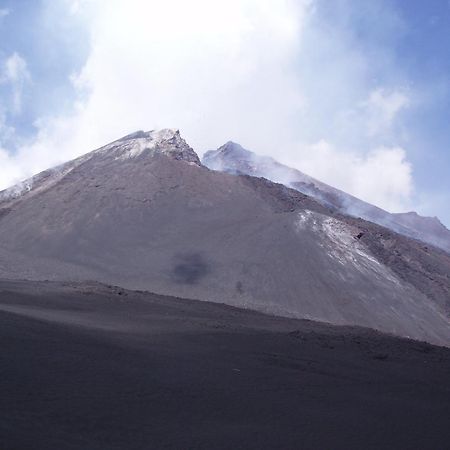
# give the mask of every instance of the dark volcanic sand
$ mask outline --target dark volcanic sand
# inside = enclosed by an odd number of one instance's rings
[[[0,449],[5,450],[38,449],[294,449],[450,449],[450,350],[383,335],[363,329],[333,327],[317,323],[272,317],[219,305],[124,291],[95,284],[81,286],[47,283],[0,282]]]

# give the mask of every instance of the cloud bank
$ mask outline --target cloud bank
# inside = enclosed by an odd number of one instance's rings
[[[377,9],[366,11],[376,23],[373,32],[384,36],[379,47],[361,48],[345,20],[348,14],[344,8],[341,23],[333,23],[325,16],[320,0],[230,0],[226,1],[194,0],[187,2],[180,0],[61,0],[74,17],[82,15],[89,29],[90,53],[82,69],[71,77],[75,95],[72,108],[64,114],[56,116],[48,114],[36,121],[36,138],[20,146],[15,153],[0,150],[0,188],[34,173],[81,154],[137,129],[177,127],[198,153],[219,146],[231,139],[256,152],[267,154],[365,200],[392,211],[410,209],[414,189],[411,165],[407,158],[405,131],[401,127],[402,114],[414,105],[414,94],[393,61],[386,44],[399,26],[396,16]],[[26,62],[17,58],[7,71],[25,83],[27,70]],[[14,107],[20,112],[20,94]],[[383,70],[382,82],[374,78]],[[381,67],[373,62],[375,56]]]

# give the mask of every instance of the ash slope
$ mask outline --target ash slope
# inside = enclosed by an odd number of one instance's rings
[[[6,449],[64,450],[73,449],[219,449],[239,448],[252,449],[332,448],[337,449],[447,449],[450,436],[448,421],[450,410],[450,350],[412,341],[385,336],[369,330],[327,326],[311,322],[272,317],[220,305],[125,291],[96,284],[69,285],[56,283],[0,282],[0,372],[0,447]]]
[[[359,325],[435,343],[449,345],[450,256],[397,235],[375,225],[336,214],[301,193],[262,179],[214,172],[201,165],[196,155],[175,130],[164,130],[160,132],[138,133],[124,138],[35,179],[24,193],[13,196],[5,193],[0,208],[0,277],[37,280],[95,280],[174,296],[219,302],[281,315],[318,320],[340,325]]]
[[[321,203],[344,214],[360,217],[388,228],[396,232],[422,241],[438,247],[450,253],[450,231],[435,217],[423,217],[414,212],[393,214],[332,187],[309,176],[297,170],[281,164],[269,157],[260,156],[243,148],[238,144],[229,142],[216,150],[205,153],[202,162],[209,168],[235,174],[245,174],[253,176],[262,177],[284,184],[314,198]]]

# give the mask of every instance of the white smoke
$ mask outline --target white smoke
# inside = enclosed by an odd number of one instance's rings
[[[326,182],[390,210],[401,210],[409,206],[414,185],[405,150],[398,145],[383,145],[384,137],[391,138],[403,109],[409,106],[411,93],[395,86],[373,86],[367,83],[366,74],[371,62],[369,57],[356,50],[353,41],[337,30],[331,32],[321,23],[313,0],[191,0],[60,0],[74,16],[82,15],[90,32],[91,46],[89,57],[81,71],[71,78],[78,95],[71,111],[58,117],[44,116],[37,122],[38,136],[13,155],[3,152],[3,163],[0,167],[0,186],[5,187],[13,181],[79,155],[137,129],[179,128],[186,139],[199,153],[233,139],[254,151],[270,155]]]

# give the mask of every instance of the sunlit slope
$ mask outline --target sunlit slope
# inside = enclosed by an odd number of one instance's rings
[[[6,197],[0,205],[0,275],[5,278],[72,280],[95,280],[182,297],[220,302],[282,315],[300,317],[340,324],[355,324],[442,344],[450,344],[450,328],[446,311],[450,278],[450,261],[446,254],[424,249],[415,242],[388,232],[382,237],[377,237],[381,227],[336,214],[300,193],[261,179],[215,172],[201,165],[196,155],[174,129],[156,133],[137,133],[86,155],[64,173],[40,183],[39,179],[20,195]],[[414,284],[418,263],[425,267],[426,281]],[[395,265],[397,246],[402,246],[402,263],[401,270]],[[440,272],[438,280],[429,280],[437,266]]]

